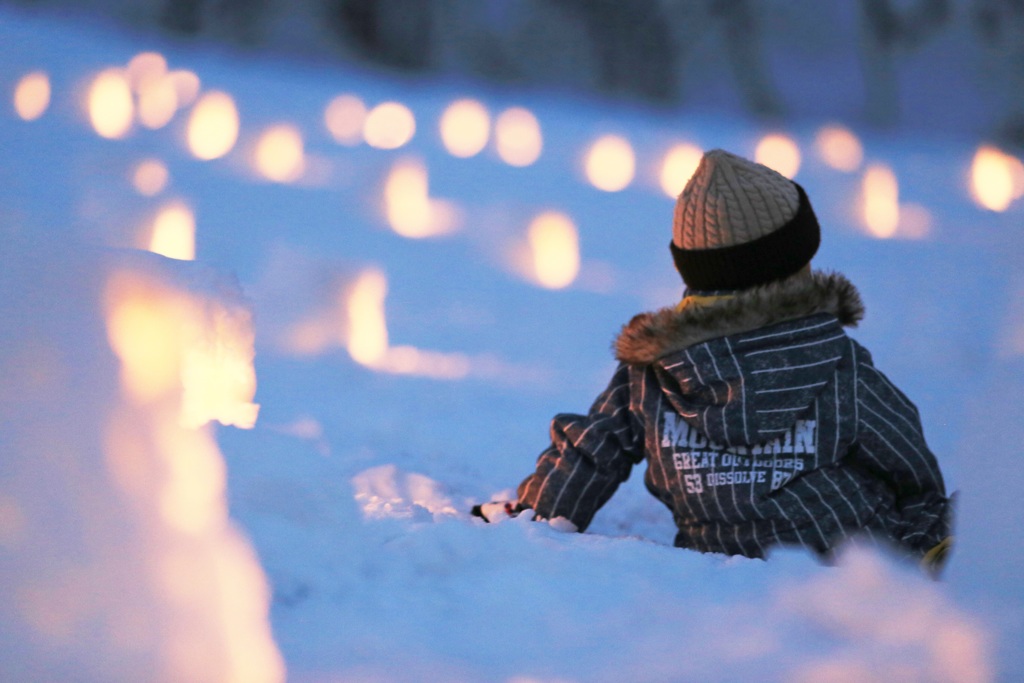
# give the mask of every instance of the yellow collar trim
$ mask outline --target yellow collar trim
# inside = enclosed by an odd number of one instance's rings
[[[719,301],[730,299],[734,297],[734,294],[724,294],[722,295],[712,295],[708,296],[698,295],[691,295],[684,297],[682,301],[676,306],[676,311],[680,312],[692,306],[703,306],[715,303]]]

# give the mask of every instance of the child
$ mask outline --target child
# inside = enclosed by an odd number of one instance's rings
[[[473,513],[489,521],[525,510],[582,532],[635,465],[647,459],[646,488],[672,511],[678,530],[674,545],[700,551],[761,558],[777,545],[803,545],[827,559],[843,540],[859,534],[919,558],[936,571],[949,545],[951,506],[937,461],[926,444],[916,407],[875,367],[867,350],[843,332],[864,316],[859,293],[843,275],[811,271],[810,262],[820,243],[819,226],[803,188],[768,168],[720,150],[708,151],[676,202],[671,252],[687,289],[679,306],[637,316],[623,329],[614,346],[619,369],[586,415],[558,414],[551,424],[552,445],[540,455],[535,471],[518,486],[518,501],[475,506]]]

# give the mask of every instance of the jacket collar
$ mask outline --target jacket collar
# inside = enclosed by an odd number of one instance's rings
[[[687,306],[678,311],[676,306],[637,315],[624,327],[614,343],[615,356],[619,361],[640,365],[650,364],[665,355],[705,341],[823,312],[832,314],[845,326],[855,327],[864,316],[864,307],[859,293],[852,283],[839,273],[813,271],[740,292],[733,296],[704,305]]]

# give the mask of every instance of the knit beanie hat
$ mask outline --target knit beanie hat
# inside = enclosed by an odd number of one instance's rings
[[[688,288],[696,291],[739,290],[771,282],[795,274],[811,261],[820,243],[819,225],[804,190],[797,184],[771,169],[716,148],[705,154],[695,172],[679,196],[675,208],[671,249],[677,268]]]

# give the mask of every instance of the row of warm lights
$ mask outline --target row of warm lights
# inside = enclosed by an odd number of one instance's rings
[[[364,142],[378,149],[398,149],[412,140],[416,131],[415,117],[408,108],[398,102],[386,102],[369,109],[356,95],[344,94],[333,99],[327,106],[324,113],[324,124],[337,143],[351,146]],[[443,144],[449,153],[460,158],[468,158],[483,152],[491,138],[491,116],[484,105],[473,99],[460,99],[448,106],[440,117],[439,130]],[[538,159],[543,148],[543,137],[539,123],[534,115],[525,108],[513,107],[501,113],[494,121],[493,130],[495,149],[502,160],[512,166],[529,166]]]
[[[189,120],[187,142],[192,154],[201,159],[215,159],[228,153],[237,141],[240,126],[237,108],[229,94],[214,91],[206,93],[197,103],[201,81],[192,71],[168,69],[165,57],[152,51],[137,54],[125,67],[103,70],[92,82],[87,103],[92,127],[103,137],[118,138],[128,134],[136,118],[143,126],[154,129],[165,126],[179,109],[195,104]],[[355,95],[341,95],[328,104],[323,117],[327,129],[339,143],[350,145],[362,142],[381,149],[396,149],[410,142],[416,131],[415,117],[409,109],[398,102],[385,102],[370,109]],[[988,145],[980,147],[972,165],[970,188],[977,204],[994,211],[1003,211],[1024,193],[1024,167],[1018,159]],[[482,103],[463,98],[451,104],[440,117],[440,133],[446,149],[455,157],[471,157],[483,150],[491,137],[490,115]],[[594,142],[584,156],[584,171],[593,186],[613,193],[629,186],[635,174],[636,158],[630,143],[620,136],[607,135]],[[294,126],[280,125],[264,130],[256,149],[255,164],[264,176],[277,182],[291,182],[301,177],[305,166],[302,135]],[[537,120],[527,109],[511,108],[499,115],[493,125],[496,151],[505,162],[518,167],[532,164],[540,155],[544,141]],[[863,162],[863,146],[853,133],[839,126],[826,126],[816,135],[815,146],[821,159],[833,169],[855,172]],[[21,78],[14,91],[14,109],[23,120],[35,120],[44,114],[50,104],[51,86],[47,73],[36,71]],[[754,158],[792,179],[802,165],[799,146],[788,136],[773,134],[764,137],[756,146]],[[696,167],[701,152],[696,146],[684,144],[672,148],[661,162],[660,186],[667,195],[675,196]]]
[[[99,135],[113,139],[128,134],[136,117],[143,126],[155,129],[167,124],[178,110],[194,103],[199,94],[200,79],[189,70],[169,70],[165,57],[151,51],[137,54],[124,68],[105,69],[92,81],[88,103],[90,120]],[[415,133],[415,118],[409,109],[398,102],[386,102],[369,109],[354,95],[342,95],[329,102],[324,115],[325,126],[339,143],[352,145],[363,141],[380,149],[396,149],[408,143]],[[215,159],[228,153],[237,142],[240,123],[237,109],[230,95],[212,90],[196,102],[188,122],[187,142],[192,153],[200,159]],[[990,146],[980,147],[972,165],[971,191],[978,204],[991,210],[1003,211],[1022,194],[1024,167],[1018,159]],[[470,157],[483,150],[491,135],[490,115],[484,105],[469,98],[453,102],[440,117],[440,133],[446,149],[456,157]],[[635,176],[636,160],[631,144],[621,136],[609,135],[596,140],[585,153],[584,172],[594,186],[611,193],[628,187]],[[295,127],[282,124],[266,129],[258,142],[254,162],[266,178],[280,182],[292,182],[303,175],[304,157],[302,135]],[[495,147],[500,157],[510,165],[526,166],[536,161],[544,144],[538,121],[528,110],[513,107],[500,114],[494,124]],[[827,126],[816,135],[815,146],[821,159],[831,167],[847,172],[857,171],[863,160],[863,148],[854,134],[843,127]],[[755,159],[792,179],[800,169],[802,155],[795,141],[785,135],[766,135],[755,148]],[[26,74],[15,87],[14,108],[24,120],[33,120],[45,114],[51,98],[49,76],[39,71]],[[660,185],[666,194],[674,197],[694,170],[701,154],[695,145],[681,144],[668,151],[661,163]],[[876,187],[876,179],[865,178],[865,186]],[[893,223],[891,219],[880,219],[884,225]]]
[[[136,120],[144,127],[155,130],[167,125],[178,111],[193,104],[199,94],[200,80],[193,72],[185,70],[168,70],[166,60],[157,53],[146,52],[135,56],[125,68],[116,67],[104,70],[94,78],[90,87],[87,105],[90,122],[98,134],[106,138],[114,139],[123,137],[129,133]]]
[[[636,173],[636,155],[630,142],[619,135],[605,135],[593,142],[584,155],[584,172],[589,182],[598,189],[609,192],[625,190],[633,181]],[[680,143],[671,148],[662,159],[659,183],[662,190],[669,197],[676,197],[697,168],[704,151],[695,145],[687,143]],[[755,151],[755,160],[773,168],[790,178],[794,177],[800,166],[799,149],[793,139],[780,135],[768,135],[760,141]]]
[[[105,137],[117,137],[129,131],[137,111],[141,124],[153,128],[163,126],[178,109],[191,103],[198,97],[199,81],[190,71],[169,71],[163,56],[144,52],[131,60],[125,69],[108,69],[97,76],[90,91],[90,117],[97,132]],[[385,183],[385,211],[392,228],[405,237],[426,237],[450,231],[456,217],[452,204],[428,197],[426,168],[416,162],[399,162]],[[357,144],[361,141],[382,149],[395,149],[409,142],[415,131],[415,118],[405,105],[390,101],[368,110],[356,96],[342,95],[328,103],[324,124],[339,143]],[[874,236],[922,236],[930,219],[923,207],[900,207],[896,175],[885,165],[871,164],[862,179],[863,220]],[[199,159],[215,159],[231,151],[238,139],[239,115],[230,95],[212,90],[195,102],[186,131],[189,148]],[[979,205],[1001,212],[1024,193],[1024,167],[1018,159],[986,145],[975,154],[971,177],[972,192]],[[292,182],[303,175],[305,163],[302,135],[296,127],[284,123],[265,129],[255,148],[254,162],[264,177],[279,182]],[[594,187],[611,192],[627,188],[635,176],[636,160],[632,145],[623,137],[608,134],[593,142],[584,156],[584,171]],[[439,119],[442,141],[453,156],[470,157],[484,150],[490,138],[490,117],[484,105],[465,98],[450,105]],[[528,110],[513,108],[499,116],[494,126],[496,148],[504,160],[513,165],[527,165],[537,159],[543,143],[538,122]],[[194,218],[183,204],[165,206],[154,224],[151,250],[177,258],[194,258]],[[844,127],[830,126],[821,129],[814,140],[817,153],[828,166],[847,172],[857,171],[863,162],[863,147],[855,135]],[[689,143],[672,147],[661,161],[660,186],[667,196],[675,196],[698,165],[703,150]],[[789,177],[795,177],[802,163],[800,148],[791,137],[775,134],[760,139],[753,158]],[[15,90],[15,108],[23,119],[39,118],[49,104],[50,87],[47,75],[36,71],[23,78]],[[151,196],[160,192],[169,180],[166,166],[152,159],[138,166],[132,180],[140,193]],[[578,255],[569,258],[568,270],[578,269]],[[560,279],[537,276],[541,283]]]
[[[395,232],[408,238],[420,238],[442,234],[454,228],[455,212],[451,203],[429,197],[426,167],[419,161],[407,159],[396,163],[384,185],[385,214]],[[580,266],[578,234],[570,218],[558,212],[545,212],[535,218],[528,227],[527,234],[531,257],[529,277],[542,286],[554,289],[566,287],[574,281]],[[900,234],[906,237],[923,237],[927,232],[930,219],[925,209],[912,205],[900,206],[898,180],[890,168],[882,164],[872,164],[865,171],[862,182],[862,203],[863,219],[870,233],[879,238],[889,238]],[[149,250],[172,258],[193,259],[195,251],[195,221],[188,207],[179,202],[172,202],[161,209],[154,222]],[[994,179],[982,189],[1004,185],[1009,193],[1024,193],[1024,171],[992,150],[983,150],[975,158],[975,178],[989,176]],[[166,183],[166,167],[150,159],[136,168],[135,181],[139,188],[153,189],[145,183]],[[692,164],[701,157],[699,147],[689,152]],[[1006,169],[1018,170],[1015,176]]]

